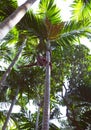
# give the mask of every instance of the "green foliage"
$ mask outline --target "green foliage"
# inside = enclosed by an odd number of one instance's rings
[[[63,43],[68,43],[68,44],[73,41],[82,36],[84,36],[88,37],[88,34],[89,36],[91,31],[90,28],[91,24],[89,20],[87,19],[85,20],[83,22],[83,20],[76,22],[77,21],[72,21],[65,23],[65,25],[63,29],[62,31],[61,29],[61,34],[60,41],[65,42]]]
[[[89,18],[91,13],[91,1],[89,0],[74,0],[73,4],[72,5],[73,10],[72,13],[72,19],[78,21],[84,19]]]
[[[74,45],[75,42],[78,42],[79,37],[85,36],[90,38],[91,36],[90,31],[91,33],[91,23],[88,17],[90,14],[90,1],[79,1],[75,0],[72,6],[74,8],[72,21],[66,22],[62,22],[60,15],[60,11],[54,3],[54,0],[41,0],[39,6],[39,10],[35,15],[32,10],[27,13],[13,30],[12,30],[1,44],[0,49],[0,60],[4,60],[4,62],[8,62],[8,64],[12,61],[19,47],[26,37],[27,38],[27,42],[25,47],[24,47],[22,55],[15,66],[13,68],[5,83],[5,89],[1,94],[0,101],[11,101],[14,95],[15,89],[19,86],[20,88],[17,101],[17,104],[23,108],[19,114],[11,114],[11,118],[14,120],[15,124],[19,130],[31,130],[35,128],[35,123],[37,114],[36,113],[29,115],[29,112],[27,115],[27,110],[26,105],[30,100],[37,101],[36,106],[39,101],[38,94],[40,97],[40,101],[43,102],[44,90],[45,68],[38,67],[23,68],[24,65],[27,65],[36,61],[36,55],[41,51],[37,50],[39,44],[45,44],[47,37],[51,40],[52,55],[51,58],[52,63],[51,88],[51,119],[56,118],[60,120],[60,113],[59,109],[58,104],[67,106],[68,113],[67,113],[69,124],[76,127],[73,119],[74,117],[76,122],[82,130],[87,128],[88,124],[91,124],[90,117],[91,108],[89,104],[91,100],[90,91],[91,93],[91,56],[89,53],[89,49],[82,45]],[[15,10],[17,6],[16,2],[8,0],[8,2],[3,0],[0,4],[0,22],[4,19],[9,15]],[[41,129],[42,115],[43,115],[42,111],[43,103],[40,110],[39,129]],[[65,86],[65,78],[68,83],[67,89],[66,86],[64,97],[62,94],[63,86]],[[50,130],[59,130],[59,128],[55,125],[50,123]],[[0,78],[5,71],[1,69],[0,72]],[[51,27],[51,35],[49,35],[50,29]],[[61,96],[56,96],[59,92]],[[1,125],[3,120],[1,115]],[[69,127],[67,123],[67,130]],[[40,47],[40,50],[44,49]],[[57,30],[59,31],[54,34]],[[53,36],[58,33],[58,35]],[[66,124],[64,122],[65,126],[66,128]],[[76,113],[76,115],[73,114]],[[62,99],[63,96],[63,101]]]
[[[2,21],[14,11],[17,7],[17,1],[15,0],[11,0],[13,1],[9,0],[5,1],[7,0],[2,0],[4,1],[0,1],[0,21]]]
[[[49,20],[49,22],[50,20],[52,24],[55,24],[60,23],[61,19],[60,16],[60,9],[57,8],[56,4],[54,4],[54,0],[49,1],[51,0],[44,1],[46,0],[41,0],[39,6],[39,13],[41,17],[45,19],[48,18]]]
[[[91,58],[90,60],[91,55],[89,53],[89,49],[82,45],[77,45],[73,50],[71,53],[69,61],[70,61],[69,75],[68,73],[67,78],[68,85],[66,90],[66,85],[65,88],[65,97],[64,95],[63,100],[65,104],[67,107],[67,114],[68,120],[71,126],[74,126],[75,129],[79,129],[80,128],[82,130],[88,128],[90,123],[89,123],[89,119],[90,119],[87,114],[86,116],[85,114],[85,118],[88,119],[87,123],[85,120],[81,119],[84,115],[86,111],[91,109],[90,105],[91,99],[90,92],[91,94],[91,81],[90,83],[91,75],[88,73],[90,72],[88,68],[91,66]]]
[[[29,35],[34,35],[38,37],[43,37],[44,39],[47,35],[47,33],[45,25],[43,19],[40,19],[40,17],[35,15],[32,11],[29,11],[22,19],[20,22],[18,26],[21,31],[21,29],[24,30],[28,31]],[[41,31],[40,29],[41,27]]]

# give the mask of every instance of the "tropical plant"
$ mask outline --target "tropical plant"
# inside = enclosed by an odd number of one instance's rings
[[[15,64],[20,55],[23,48],[26,43],[26,38],[25,41],[24,41],[19,49],[19,50],[15,57],[11,63],[8,68],[3,75],[0,81],[0,86],[1,90],[0,90],[1,92],[4,88],[4,84],[6,80],[7,77],[11,71],[12,68]]]
[[[91,54],[90,56],[89,51],[85,46],[81,45],[78,45],[74,48],[73,55],[71,51],[72,56],[70,56],[70,60],[69,58],[71,65],[69,71],[69,75],[67,75],[67,80],[68,84],[67,89],[65,85],[65,95],[63,97],[64,102],[67,107],[67,114],[66,112],[68,119],[68,123],[69,121],[70,125],[74,127],[74,129],[78,129],[81,130],[89,128],[90,130],[90,116],[89,118],[88,114],[85,113],[89,113],[91,108],[90,105],[91,97],[89,93],[91,92],[91,84],[90,80],[91,76],[90,73],[91,69],[90,65],[91,61]],[[85,114],[85,119],[84,117]]]
[[[46,12],[42,13],[42,15],[40,15],[42,11],[42,8],[40,14],[37,14],[40,16],[35,16],[31,13],[30,12],[30,17],[28,13],[25,17],[25,18],[22,19],[20,24],[22,24],[22,26],[18,25],[20,26],[20,28],[24,26],[23,25],[24,23],[24,25],[25,29],[31,33],[31,32],[36,35],[39,38],[40,42],[40,46],[42,43],[47,45],[44,46],[46,46],[44,54],[45,52],[46,54],[46,59],[47,63],[46,70],[46,80],[44,102],[44,109],[43,128],[41,129],[45,130],[49,129],[49,113],[50,107],[49,109],[50,105],[49,101],[50,99],[50,61],[51,63],[50,58],[50,50],[51,52],[50,47],[51,47],[50,44],[50,40],[52,40],[56,38],[58,34],[57,32],[59,32],[58,29],[58,27],[61,27],[61,22],[59,25],[58,23],[60,22],[59,11],[54,4],[54,0],[50,1],[52,2],[48,1],[47,4],[46,3],[45,1],[41,1],[39,6],[41,6],[43,8],[47,8]],[[25,22],[28,18],[29,24]],[[53,34],[54,27],[57,31],[56,33],[56,30]],[[53,14],[54,14],[54,16],[53,20],[51,19]],[[39,28],[43,29],[44,30],[39,30]],[[50,11],[52,10],[56,11],[54,12]],[[50,20],[52,20],[53,23],[52,24]],[[33,24],[36,23],[36,26]],[[41,40],[42,38],[42,42],[41,44]],[[45,16],[45,21],[44,19]],[[25,23],[22,22],[24,21]],[[45,7],[45,3],[46,5]],[[39,22],[40,20],[40,24]],[[31,22],[31,26],[30,24]],[[57,29],[56,27],[57,25]],[[24,28],[22,28],[23,30]],[[48,15],[50,16],[47,16]],[[38,17],[40,18],[37,18]],[[60,28],[59,29],[60,31]]]
[[[91,10],[90,11],[91,5],[91,1],[89,0],[74,0],[72,6],[73,10],[72,8],[72,19],[78,21],[83,19],[90,18]]]
[[[0,40],[2,40],[13,27],[17,24],[29,9],[31,6],[36,0],[27,0],[26,2],[19,7],[8,17],[1,23],[0,24]]]
[[[22,56],[18,62],[16,68],[11,71],[7,78],[7,81],[10,87],[10,93],[14,93],[13,89],[14,89],[19,85],[20,87],[18,104],[24,108],[26,108],[26,104],[28,103],[30,99],[34,100],[37,96],[39,94],[41,99],[43,99],[44,84],[44,80],[45,74],[46,76],[46,94],[44,100],[46,100],[44,108],[43,123],[44,121],[43,126],[39,127],[40,128],[42,127],[43,130],[48,130],[49,128],[49,118],[50,114],[49,110],[50,102],[49,98],[51,97],[51,101],[56,101],[57,100],[55,94],[58,92],[62,91],[62,88],[65,77],[66,75],[66,77],[70,75],[70,68],[71,64],[69,60],[71,55],[72,57],[73,55],[73,48],[75,48],[71,45],[76,41],[79,41],[79,37],[82,36],[90,36],[90,31],[91,33],[90,27],[90,23],[89,19],[82,21],[84,20],[77,21],[63,22],[60,17],[60,11],[56,6],[54,3],[54,0],[50,1],[41,0],[39,6],[39,11],[35,14],[32,13],[34,12],[29,11],[21,20],[16,26],[19,31],[20,35],[22,31],[23,37],[22,36],[24,42],[25,39],[27,34],[27,41],[26,46],[23,50],[23,52]],[[42,54],[44,57],[46,53],[46,57],[47,64],[46,69],[46,74],[44,72],[45,72],[45,68],[37,67],[25,68],[21,67],[19,70],[18,66],[21,66],[29,64],[31,62],[35,62],[38,54]],[[32,120],[24,115],[23,116],[16,118],[13,117],[14,120],[20,118],[20,125],[22,126],[18,126],[18,128],[23,129],[33,129],[35,126],[35,119],[37,118],[32,118],[34,116],[31,116],[31,119]],[[50,68],[52,68],[51,80],[51,96],[50,93]],[[39,124],[41,124],[42,120],[42,111],[40,111],[40,115]],[[59,129],[53,125],[52,124],[52,129]],[[50,51],[52,54],[52,60],[50,56],[50,55]],[[52,67],[50,65],[50,59],[52,62]],[[68,56],[69,51],[70,52],[70,56]],[[23,97],[27,95],[27,98]],[[52,110],[51,108],[51,112],[52,114]],[[45,116],[46,113],[47,118]],[[51,52],[50,50],[51,47]],[[64,59],[67,58],[66,60]],[[46,112],[45,111],[46,108]]]
[[[17,97],[19,91],[19,87],[17,87],[14,99],[13,99],[9,110],[4,124],[2,128],[2,130],[5,130],[9,121],[10,116],[14,105],[15,105],[16,101],[16,97]]]

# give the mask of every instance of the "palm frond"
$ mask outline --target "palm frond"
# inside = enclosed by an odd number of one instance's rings
[[[17,0],[6,0],[8,1],[4,0],[2,1],[0,1],[0,21],[1,21],[11,14],[13,11],[14,13],[14,11],[17,7]]]
[[[28,12],[23,18],[18,25],[19,29],[25,30],[24,29],[28,31],[29,35],[34,35],[38,37],[39,38],[48,39],[52,40],[57,38],[60,31],[63,27],[63,25],[61,21],[60,15],[60,11],[54,3],[54,0],[50,1],[51,0],[47,0],[46,2],[43,0],[44,1],[40,1],[38,13],[35,14],[31,11]]]
[[[91,24],[89,20],[88,19],[86,20],[82,21],[84,20],[77,22],[73,21],[66,23],[65,24],[65,25],[62,31],[61,30],[61,35],[59,39],[64,41],[66,43],[73,43],[71,42],[77,39],[75,38],[82,36],[86,36],[87,37],[91,35],[90,32],[91,34]]]
[[[6,45],[8,43],[4,42],[0,47],[0,59],[4,59],[3,58],[5,59],[8,52],[9,54],[11,49]]]
[[[47,37],[47,32],[43,19],[42,19],[38,16],[33,13],[34,12],[30,11],[22,18],[23,19],[19,22],[18,27],[21,31],[22,30],[28,30],[26,31],[30,34],[28,35],[35,35],[35,36],[44,38]]]
[[[61,19],[60,12],[61,10],[58,8],[57,7],[55,3],[54,4],[54,0],[49,1],[51,0],[44,1],[46,0],[41,0],[39,6],[39,13],[41,16],[42,17],[45,19],[47,18],[52,22],[50,23],[55,24],[60,23]]]
[[[72,19],[74,20],[78,20],[76,21],[81,20],[83,19],[91,16],[91,1],[89,0],[74,0],[73,4],[71,5],[73,9],[72,12]]]

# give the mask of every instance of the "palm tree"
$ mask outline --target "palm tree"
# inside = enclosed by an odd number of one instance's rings
[[[0,40],[2,40],[13,27],[17,24],[29,9],[31,6],[36,0],[27,0],[26,2],[19,7],[8,17],[1,23],[0,24]]]
[[[51,63],[50,58],[51,60],[50,56],[51,50],[50,41],[57,37],[58,27],[62,27],[57,23],[60,22],[60,18],[59,14],[57,18],[54,17],[53,21],[51,22],[54,22],[53,25],[47,17],[44,21],[44,16],[45,18],[46,14],[42,14],[43,16],[40,15],[34,16],[31,12],[25,16],[20,22],[18,26],[20,29],[24,29],[30,32],[30,34],[32,33],[38,37],[40,41],[39,46],[38,44],[38,48],[42,43],[47,47],[43,48],[41,48],[45,50],[44,53],[46,53],[46,59],[47,63],[46,67],[46,71],[45,88],[44,105],[43,127],[42,129],[45,130],[49,129],[49,120],[50,116],[49,112],[50,108],[50,80],[51,66],[50,61]],[[48,4],[47,6],[48,8],[52,8],[54,6],[55,8],[54,4],[54,0],[50,2],[48,0]],[[54,14],[57,13],[58,15],[59,11],[56,7],[55,10]],[[39,4],[41,5],[46,2],[44,1],[43,1]],[[53,32],[53,30],[55,27],[55,32]],[[56,27],[56,22],[57,24],[57,30]],[[36,52],[40,53],[39,50]],[[28,19],[28,22],[25,21]],[[42,38],[42,42],[41,44],[41,40]],[[41,30],[39,29],[40,27],[41,29]],[[46,44],[45,42],[46,40]],[[52,16],[51,17],[52,19]],[[60,31],[60,28],[59,29]]]
[[[2,128],[2,130],[5,130],[7,126],[11,113],[14,106],[16,102],[16,98],[18,94],[19,90],[19,87],[17,87],[15,95],[13,100],[12,101],[9,111],[8,111],[6,119],[4,124]]]
[[[50,112],[50,78],[51,74],[50,76],[51,72],[50,59],[51,59],[50,56],[50,41],[51,40],[47,41],[47,45],[46,56],[47,63],[46,68],[46,73],[45,86],[44,99],[44,105],[43,118],[43,123],[42,130],[49,130],[49,126]]]
[[[25,16],[18,25],[18,27],[20,27],[23,31],[23,29],[28,31],[28,35],[33,34],[37,36],[38,39],[39,37],[40,42],[38,45],[38,50],[41,44],[42,46],[43,47],[39,50],[36,51],[38,52],[39,54],[41,49],[44,50],[43,45],[46,44],[46,49],[45,49],[47,65],[46,66],[46,73],[45,90],[44,103],[44,107],[43,124],[42,129],[44,130],[48,130],[49,128],[49,122],[50,114],[49,116],[50,106],[50,71],[50,49],[52,45],[52,41],[56,41],[57,42],[61,45],[65,43],[65,44],[69,43],[68,44],[75,40],[77,36],[87,35],[86,32],[90,32],[89,29],[90,25],[89,21],[80,21],[76,22],[72,21],[67,23],[61,22],[60,16],[59,13],[60,12],[56,7],[54,4],[54,0],[50,1],[49,0],[45,2],[45,1],[42,0],[40,3],[39,8],[40,6],[40,13],[35,16],[30,11],[28,15],[27,13]],[[42,43],[41,41],[42,38]],[[41,27],[41,31],[40,29]]]
[[[46,104],[44,108],[44,113],[48,115],[44,116],[43,122],[48,124],[44,125],[43,123],[43,130],[48,129],[49,116],[48,111],[49,113],[49,106],[50,88],[50,64],[49,66],[50,60],[50,42],[52,47],[52,41],[56,41],[62,44],[67,43],[69,43],[73,41],[71,40],[75,40],[77,36],[86,35],[91,31],[89,29],[90,25],[89,21],[86,20],[82,21],[75,22],[73,21],[66,23],[61,22],[60,16],[59,14],[59,10],[56,9],[53,3],[55,1],[46,1],[48,2],[42,1],[39,6],[41,11],[40,14],[39,14],[35,16],[30,12],[28,16],[28,13],[21,21],[21,23],[19,25],[21,24],[22,29],[29,31],[29,33],[32,33],[38,37],[38,38],[44,40],[38,45],[43,44],[47,44],[46,51],[46,56],[48,63],[46,69],[46,76],[48,76],[48,79],[46,79],[47,83],[46,82],[46,87],[45,91],[46,95],[44,99],[45,100],[47,98],[46,102],[43,104]],[[29,21],[29,23],[27,22],[25,21]],[[41,29],[41,30],[39,29],[40,27]],[[49,81],[49,85],[48,83]],[[46,43],[45,42],[46,40]]]
[[[55,42],[56,45],[54,46],[55,48],[58,44],[60,45],[65,44],[69,44],[73,42],[78,36],[86,35],[89,33],[85,33],[89,31],[90,32],[89,28],[90,26],[89,21],[86,21],[86,19],[83,23],[83,21],[77,22],[72,21],[67,23],[61,21],[59,12],[60,12],[53,3],[54,3],[54,0],[49,1],[49,0],[46,1],[44,0],[42,2],[41,0],[39,7],[40,5],[40,13],[39,13],[35,15],[30,12],[24,16],[24,17],[17,26],[20,30],[26,32],[28,36],[29,36],[33,35],[37,40],[37,44],[39,40],[40,42],[37,47],[38,49],[42,44],[42,49],[43,51],[41,52],[42,54],[46,53],[46,62],[47,60],[46,71],[45,92],[45,96],[44,100],[45,104],[44,111],[43,120],[43,124],[42,129],[44,130],[48,130],[49,128],[49,120],[50,116],[49,112],[50,106],[50,70],[51,66],[50,68],[50,48],[54,45],[51,45]],[[37,54],[38,52],[39,54],[41,49],[36,50]],[[30,38],[31,37],[28,37],[28,41]],[[28,75],[26,74],[25,74],[26,76]],[[28,78],[27,76],[26,80]],[[28,42],[29,44],[29,41]],[[44,48],[45,47],[47,48]]]

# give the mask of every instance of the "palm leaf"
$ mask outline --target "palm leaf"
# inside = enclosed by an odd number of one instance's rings
[[[60,23],[61,19],[60,14],[60,9],[58,8],[57,7],[54,3],[54,0],[49,1],[51,0],[44,1],[46,0],[41,0],[39,6],[39,13],[41,16],[42,17],[45,19],[46,19],[46,17],[50,20],[52,24],[55,24]]]
[[[71,5],[73,9],[72,12],[72,19],[77,20],[82,20],[83,19],[91,16],[91,1],[89,0],[74,0],[73,4]]]
[[[77,38],[78,37],[83,36],[87,36],[85,37],[91,36],[90,32],[91,34],[91,24],[89,20],[88,19],[86,20],[82,21],[84,20],[77,22],[73,21],[65,23],[65,25],[63,29],[64,30],[61,30],[60,36],[59,40],[60,38],[60,42],[69,43],[69,44],[73,42],[72,41],[76,40]]]
[[[8,1],[4,0],[2,1],[0,1],[0,21],[4,21],[2,20],[4,19],[12,13],[17,7],[17,1],[15,0],[6,0]]]
[[[34,35],[38,37],[38,38],[47,39],[53,40],[57,38],[59,34],[60,30],[62,30],[62,29],[64,25],[63,21],[62,23],[61,20],[60,15],[60,11],[56,6],[54,3],[54,0],[51,1],[47,0],[46,2],[43,0],[44,1],[40,1],[39,8],[39,10],[37,14],[36,15],[31,11],[28,12],[23,18],[18,25],[19,29],[24,30],[24,29],[27,30],[28,34],[30,35]]]
[[[50,20],[46,17],[45,21],[42,17],[41,19],[39,14],[37,15],[33,14],[33,12],[31,11],[29,12],[25,15],[25,16],[20,22],[18,25],[19,29],[22,30],[26,30],[29,34],[30,35],[34,35],[40,38],[47,39],[51,39],[49,40],[55,39],[57,38],[60,31],[60,29],[61,31],[64,25],[64,23],[62,22],[56,24],[52,24]]]
[[[22,19],[19,23],[18,26],[19,29],[22,30],[26,30],[29,34],[30,35],[34,35],[38,37],[43,37],[43,38],[47,37],[47,35],[46,31],[47,33],[46,29],[43,19],[42,20],[39,16],[35,15],[32,11],[29,11]]]

